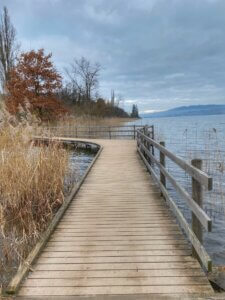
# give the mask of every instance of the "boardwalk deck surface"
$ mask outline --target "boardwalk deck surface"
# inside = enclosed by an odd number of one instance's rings
[[[179,228],[160,195],[159,191],[151,179],[137,154],[134,141],[116,140],[102,140],[97,142],[103,145],[103,151],[86,179],[80,190],[57,227],[30,273],[23,283],[19,292],[19,296],[39,297],[62,296],[62,298],[69,296],[145,294],[165,295],[190,294],[212,294],[212,289],[198,262],[190,256],[190,249]]]

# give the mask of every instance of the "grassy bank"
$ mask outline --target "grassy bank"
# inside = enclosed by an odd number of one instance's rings
[[[4,287],[8,281],[38,239],[40,235],[45,229],[55,213],[64,201],[64,197],[63,193],[64,187],[64,179],[68,171],[68,163],[69,153],[57,145],[51,145],[47,147],[36,148],[31,142],[32,130],[31,126],[18,124],[17,126],[13,126],[8,123],[4,123],[0,129],[0,189],[1,193],[0,202],[0,282]]]

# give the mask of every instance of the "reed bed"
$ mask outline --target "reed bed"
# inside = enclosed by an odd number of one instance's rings
[[[0,129],[0,258],[0,282],[4,286],[39,238],[41,233],[44,231],[55,213],[62,204],[64,200],[64,182],[69,171],[68,167],[69,153],[59,145],[55,144],[51,144],[47,147],[36,147],[31,141],[33,130],[31,126],[20,123],[15,126],[8,122],[2,121]]]
[[[59,120],[56,124],[58,126],[75,126],[75,127],[79,126],[83,126],[87,127],[92,126],[121,126],[126,123],[134,120],[136,119],[128,118],[115,117],[107,118],[101,117],[87,116],[83,115],[85,116],[68,116]]]

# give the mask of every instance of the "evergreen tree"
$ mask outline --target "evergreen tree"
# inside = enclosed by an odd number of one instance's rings
[[[139,118],[139,114],[137,105],[133,104],[132,108],[131,117],[134,118]]]

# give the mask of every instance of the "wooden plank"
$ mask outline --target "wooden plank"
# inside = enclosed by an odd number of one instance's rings
[[[178,225],[171,222],[153,223],[147,224],[149,223],[139,223],[135,225],[133,223],[132,225],[128,223],[123,223],[120,225],[117,223],[107,224],[103,224],[105,223],[99,224],[91,223],[87,224],[83,223],[83,224],[66,222],[61,224],[58,227],[58,229],[71,229],[82,230],[86,230],[93,229],[91,230],[98,229],[105,229],[112,230],[117,229],[133,231],[137,228],[137,230],[141,229],[156,228],[158,227],[163,228],[165,227],[170,228],[177,228]]]
[[[128,263],[124,262],[120,263],[90,263],[92,264],[84,263],[75,263],[67,264],[58,262],[53,264],[51,263],[45,263],[41,264],[39,263],[34,266],[34,271],[38,270],[39,271],[51,271],[49,270],[56,271],[84,271],[101,270],[105,271],[110,270],[134,270],[139,272],[139,270],[164,270],[168,269],[173,270],[178,270],[176,269],[182,270],[183,273],[186,274],[186,270],[193,269],[200,270],[199,263],[195,260],[189,262],[183,261],[177,262],[157,262],[133,263],[135,262]]]
[[[165,239],[160,239],[138,240],[129,240],[131,239],[126,240],[122,239],[123,240],[105,240],[101,241],[97,240],[92,240],[76,241],[78,240],[67,241],[53,240],[55,241],[50,240],[47,245],[59,245],[61,244],[66,246],[67,245],[85,245],[91,246],[100,245],[111,245],[112,247],[120,245],[132,246],[135,245],[174,245],[187,244],[186,238],[185,240],[183,236],[179,236],[181,237],[178,239],[171,238]]]
[[[63,225],[63,224],[58,227],[57,228],[56,232],[80,232],[78,233],[85,232],[97,232],[95,231],[104,232],[149,232],[149,230],[153,231],[155,229],[159,229],[159,227],[162,231],[163,229],[167,230],[167,229],[171,231],[171,230],[175,231],[179,230],[179,228],[177,224],[170,223],[166,224],[167,223],[157,224],[158,223],[152,224],[142,224],[138,224],[136,227],[134,226],[129,227],[129,223],[128,225],[123,223],[121,227],[116,223],[111,225],[105,225],[107,224],[101,225],[96,225],[92,224],[88,225],[73,224],[68,223]]]
[[[185,270],[185,276],[184,274],[184,269],[179,269],[147,270],[94,270],[72,271],[58,271],[54,270],[50,271],[42,271],[44,270],[32,272],[29,274],[29,278],[43,279],[70,278],[82,278],[82,277],[86,278],[90,277],[93,278],[121,278],[126,277],[124,278],[149,277],[177,277],[177,276],[181,277],[186,276],[195,277],[205,277],[204,272],[198,268],[199,269],[189,269]]]
[[[86,218],[93,218],[105,216],[103,217],[110,217],[112,218],[117,217],[115,218],[121,217],[130,218],[141,217],[141,216],[145,217],[160,216],[168,216],[168,212],[165,210],[161,211],[154,211],[150,213],[146,212],[141,213],[135,212],[127,212],[109,213],[100,212],[95,214],[96,213],[86,213],[82,214],[71,212],[71,214],[67,214],[67,216],[70,215],[70,217],[74,217],[74,218],[83,216]]]
[[[54,264],[59,263],[64,264],[87,263],[131,263],[133,262],[138,263],[159,262],[190,262],[194,261],[193,257],[180,255],[166,256],[131,256],[127,257],[122,256],[114,257],[66,257],[60,258],[50,257],[44,257],[41,255],[39,259],[38,263],[43,264]]]
[[[76,278],[74,281],[74,278],[62,278],[58,279],[54,278],[53,279],[47,278],[48,279],[43,278],[33,279],[34,278],[29,278],[24,282],[23,287],[60,287],[58,286],[65,287],[88,287],[92,286],[95,287],[102,286],[100,287],[109,286],[133,286],[137,284],[137,280],[139,281],[138,284],[140,286],[167,286],[192,285],[190,286],[199,285],[209,285],[207,280],[205,276],[198,277],[200,276],[192,277],[188,276],[176,277],[165,277],[167,276],[159,277],[145,277],[141,278],[138,276],[132,278],[121,277],[121,278],[94,278],[88,277],[90,278]]]
[[[135,224],[115,224],[117,223],[111,224],[89,224],[71,223],[69,222],[67,223],[63,222],[65,223],[60,223],[57,228],[58,229],[75,229],[79,231],[87,229],[87,230],[92,229],[92,230],[99,229],[106,229],[110,230],[116,229],[133,231],[137,229],[137,230],[142,229],[154,228],[158,227],[163,228],[165,227],[170,228],[178,228],[177,224],[171,222],[153,223],[148,224],[148,223],[133,225]]]
[[[96,220],[90,221],[84,221],[80,220],[80,221],[72,219],[71,220],[63,218],[63,219],[59,224],[63,226],[66,225],[77,226],[77,229],[80,225],[81,227],[98,226],[117,226],[125,227],[130,226],[130,228],[137,226],[148,226],[150,227],[156,225],[162,225],[176,224],[174,218],[156,219],[155,220],[149,219],[147,221],[143,220],[133,222],[130,220],[123,220],[122,224],[114,221],[100,221]]]
[[[106,235],[108,236],[109,234],[113,236],[114,235],[120,236],[121,235],[156,235],[163,233],[163,234],[168,233],[170,234],[173,233],[175,234],[180,232],[180,231],[177,225],[176,227],[156,228],[137,228],[137,230],[128,228],[128,229],[118,229],[112,228],[114,229],[108,228],[104,229],[100,228],[95,228],[91,230],[87,229],[82,229],[58,228],[55,230],[55,234],[58,235],[62,234],[65,236],[72,234],[75,234],[75,236],[98,236],[99,234],[102,236]]]
[[[77,221],[100,220],[114,220],[114,221],[118,220],[131,221],[136,219],[137,220],[149,221],[154,220],[168,220],[170,219],[172,215],[170,211],[166,212],[168,213],[158,214],[141,215],[127,216],[116,216],[118,215],[110,216],[99,215],[97,216],[82,216],[84,217],[77,215],[79,216],[69,215],[70,214],[65,215],[65,220],[73,220]]]
[[[116,250],[111,251],[99,250],[92,250],[92,249],[89,251],[61,251],[63,252],[57,251],[43,251],[41,257],[50,258],[60,258],[87,257],[123,257],[128,256],[126,257],[141,256],[187,256],[191,254],[191,253],[190,249],[186,250],[163,250],[128,250],[124,251]]]
[[[115,210],[113,207],[109,207],[110,205],[110,201],[107,202],[107,200],[104,201],[107,203],[108,207],[106,208],[102,206],[101,205],[99,202],[93,204],[95,205],[88,207],[86,212],[86,208],[85,206],[82,212],[81,210],[81,214],[93,212],[91,213],[99,213],[99,211],[100,210],[106,212],[115,212],[115,213],[120,211],[123,212],[130,212],[130,213],[134,212],[137,207],[137,211],[135,212],[142,212],[144,208],[150,210],[152,209],[154,211],[163,211],[165,210],[165,206],[163,209],[163,204],[161,199],[158,200],[160,205],[151,205],[151,200],[147,201],[149,202],[143,205],[140,202],[139,205],[140,205],[138,208],[138,203],[134,204],[132,208],[126,210],[126,207],[128,207],[132,204],[130,203],[125,203],[125,205],[121,207],[119,203],[114,203],[117,207]],[[71,207],[71,212],[75,212],[77,210],[81,208],[75,206],[73,207]],[[84,202],[87,199],[83,199]],[[99,209],[98,211],[97,209],[99,206]],[[101,195],[104,197],[104,194]],[[161,194],[157,195],[160,196],[160,195]],[[156,203],[156,201],[153,202]]]
[[[91,221],[91,222],[95,221],[99,222],[104,221],[110,222],[112,221],[117,223],[121,222],[122,223],[126,223],[127,221],[131,221],[133,220],[134,222],[139,221],[148,221],[155,220],[153,221],[160,220],[169,220],[171,215],[171,213],[167,213],[169,214],[160,215],[142,216],[144,217],[138,216],[132,216],[128,217],[124,216],[124,217],[119,216],[111,217],[113,216],[106,217],[102,216],[90,217],[82,217],[84,218],[77,216],[79,217],[69,216],[70,215],[65,216],[65,220],[69,220],[73,221],[73,220],[82,222],[82,221],[86,222]]]
[[[84,236],[68,235],[70,236],[61,235],[57,235],[53,234],[51,237],[51,241],[78,241],[111,241],[137,241],[144,240],[142,241],[162,240],[170,240],[182,238],[182,236],[179,232],[179,234],[173,234],[157,235],[159,234],[153,235],[128,235],[124,235],[116,236],[118,235],[112,236],[100,236],[102,235],[96,236],[89,236],[91,235]]]
[[[208,295],[208,296],[212,294],[212,289],[210,286],[206,285],[192,286],[194,285],[184,285],[182,286],[127,286],[119,287],[121,286],[101,287],[64,287],[62,290],[62,287],[45,287],[39,288],[31,287],[22,287],[20,292],[20,296],[28,296],[32,295],[41,296],[65,296],[69,295],[73,296],[80,295],[104,295],[141,294],[195,294],[204,293]]]
[[[115,212],[120,211],[135,211],[133,210],[141,211],[145,208],[146,210],[146,208],[151,209],[153,205],[154,207],[152,208],[156,208],[160,209],[165,208],[164,205],[164,203],[162,201],[160,204],[156,204],[154,201],[154,204],[151,204],[151,202],[147,201],[143,204],[139,202],[139,203],[126,202],[124,205],[121,205],[121,202],[118,202],[113,205],[107,204],[107,203],[103,205],[97,202],[92,205],[91,204],[87,205],[76,205],[72,206],[71,204],[71,209],[80,209],[82,213],[83,212],[90,211],[94,212],[98,212],[99,210],[100,209],[104,211],[111,211]]]
[[[97,223],[93,222],[86,222],[88,223],[83,222],[79,222],[67,221],[60,223],[60,227],[58,228],[75,228],[79,229],[88,228],[122,228],[120,229],[126,228],[130,228],[131,230],[136,227],[137,228],[152,228],[159,227],[164,228],[165,226],[172,227],[176,226],[178,225],[173,222],[162,221],[163,222],[157,221],[150,223],[146,222],[146,223],[140,221],[140,222],[131,223],[127,222],[123,222],[120,224],[116,222],[111,221],[110,223],[102,222]]]
[[[119,233],[114,232],[114,234],[109,236],[107,233],[103,234],[100,232],[96,232],[90,233],[92,232],[84,233],[80,233],[60,232],[61,233],[56,232],[51,236],[54,238],[61,238],[63,237],[67,239],[68,237],[81,238],[89,238],[93,240],[95,239],[98,240],[108,240],[113,240],[118,238],[118,240],[123,239],[148,239],[152,238],[152,239],[156,238],[160,239],[166,236],[170,236],[175,237],[176,234],[180,234],[180,232],[178,231],[170,231],[172,232],[166,231],[165,234],[162,230],[162,233],[153,232],[151,233],[145,232],[141,233],[137,232],[117,232]]]
[[[68,245],[64,243],[61,243],[61,246],[57,244],[51,245],[47,244],[49,246],[45,247],[44,252],[58,252],[77,251],[97,251],[95,250],[102,251],[112,251],[112,245],[83,245],[83,246],[75,244],[76,245]],[[177,249],[190,250],[190,248],[188,244],[157,245],[152,244],[146,245],[147,244],[141,245],[136,244],[132,245],[128,244],[130,245],[114,245],[113,247],[113,251],[127,251],[131,250],[135,251],[140,250],[138,251],[153,250],[175,250]]]

